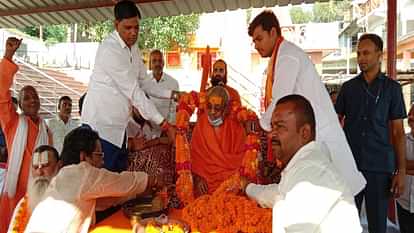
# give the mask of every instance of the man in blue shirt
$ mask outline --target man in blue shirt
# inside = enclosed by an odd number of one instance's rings
[[[338,115],[344,122],[344,130],[359,169],[365,177],[367,182],[366,186],[355,198],[358,209],[361,209],[362,201],[365,197],[365,202],[368,221],[368,229],[370,233],[386,233],[387,205],[390,196],[399,197],[404,190],[405,164],[405,139],[403,125],[403,119],[407,117],[401,87],[397,82],[380,72],[383,46],[382,38],[374,34],[364,34],[359,38],[357,53],[357,60],[361,73],[356,77],[344,83],[339,93],[335,107]]]

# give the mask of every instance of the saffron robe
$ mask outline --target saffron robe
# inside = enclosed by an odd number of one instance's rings
[[[208,185],[208,192],[211,193],[215,191],[221,183],[238,171],[241,165],[244,154],[244,147],[246,135],[243,127],[239,122],[232,118],[226,117],[222,125],[217,130],[209,123],[207,114],[203,113],[199,118],[193,130],[191,144],[191,154],[192,172],[204,178]]]
[[[6,232],[8,228],[13,211],[20,199],[23,198],[26,193],[29,174],[31,163],[32,154],[35,148],[36,141],[39,130],[39,125],[31,120],[29,117],[26,117],[28,125],[27,140],[26,146],[24,150],[23,158],[20,170],[15,196],[11,198],[5,193],[2,192],[0,198],[0,232]],[[11,100],[10,88],[13,82],[13,77],[18,70],[18,66],[12,62],[6,59],[2,59],[0,63],[0,123],[6,139],[7,147],[11,151],[15,134],[18,127],[19,116],[14,107]],[[8,162],[11,159],[9,153]]]

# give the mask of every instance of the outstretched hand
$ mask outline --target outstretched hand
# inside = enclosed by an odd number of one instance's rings
[[[22,41],[22,39],[18,39],[15,37],[9,37],[6,42],[6,45],[4,57],[5,58],[9,60],[13,60],[12,59],[16,51],[20,46]]]

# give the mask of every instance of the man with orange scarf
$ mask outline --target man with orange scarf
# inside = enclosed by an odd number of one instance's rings
[[[192,133],[191,148],[192,170],[194,181],[194,188],[196,196],[214,192],[221,183],[239,170],[244,154],[244,146],[246,134],[244,129],[240,122],[229,116],[229,95],[226,89],[220,86],[215,86],[207,91],[207,109],[200,115]]]
[[[320,141],[325,143],[329,149],[333,163],[350,186],[353,194],[355,195],[364,188],[366,182],[363,176],[357,169],[355,161],[340,125],[332,103],[325,87],[308,55],[300,48],[282,37],[281,30],[277,17],[271,10],[265,10],[257,15],[249,25],[248,32],[252,38],[256,49],[262,57],[270,57],[267,72],[267,77],[265,89],[265,105],[266,111],[260,120],[260,124],[263,129],[269,132],[271,130],[270,123],[271,117],[277,101],[284,96],[291,94],[298,94],[303,96],[309,100],[315,112],[316,118],[316,141]]]
[[[0,198],[0,232],[6,232],[14,209],[20,199],[26,194],[30,167],[31,165],[31,159],[34,149],[38,146],[51,143],[51,138],[47,131],[47,127],[43,119],[39,117],[40,102],[38,94],[34,87],[30,86],[26,86],[21,89],[19,93],[19,105],[23,113],[19,115],[13,105],[9,89],[12,86],[14,74],[18,71],[18,67],[13,61],[13,56],[20,45],[22,40],[13,37],[9,37],[6,42],[6,47],[4,57],[0,63],[0,124],[4,133],[9,153],[4,186]]]

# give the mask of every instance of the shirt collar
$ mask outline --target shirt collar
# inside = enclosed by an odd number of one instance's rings
[[[164,82],[166,79],[166,77],[165,72],[163,72],[159,81],[158,82],[158,83]],[[156,82],[157,82],[157,81],[154,76],[152,70],[151,72],[151,77],[155,83]]]
[[[385,74],[386,73],[380,72],[379,72],[376,77],[373,81],[374,82],[378,80],[383,80],[387,78]],[[360,74],[356,77],[362,81],[364,81],[366,84],[366,81],[365,80],[362,72],[360,72]]]
[[[318,144],[315,142],[317,141],[312,141],[307,144],[301,147],[295,154],[288,163],[286,167],[283,169],[283,173],[286,173],[300,161],[301,161],[306,154],[308,154],[304,152],[311,150],[317,146]]]
[[[56,118],[58,121],[62,121],[63,123],[63,121],[59,116],[57,113]],[[66,123],[70,123],[72,119],[70,116],[68,119],[68,122]]]
[[[113,33],[119,44],[122,48],[129,48],[127,45],[120,36],[119,33],[115,30]]]

